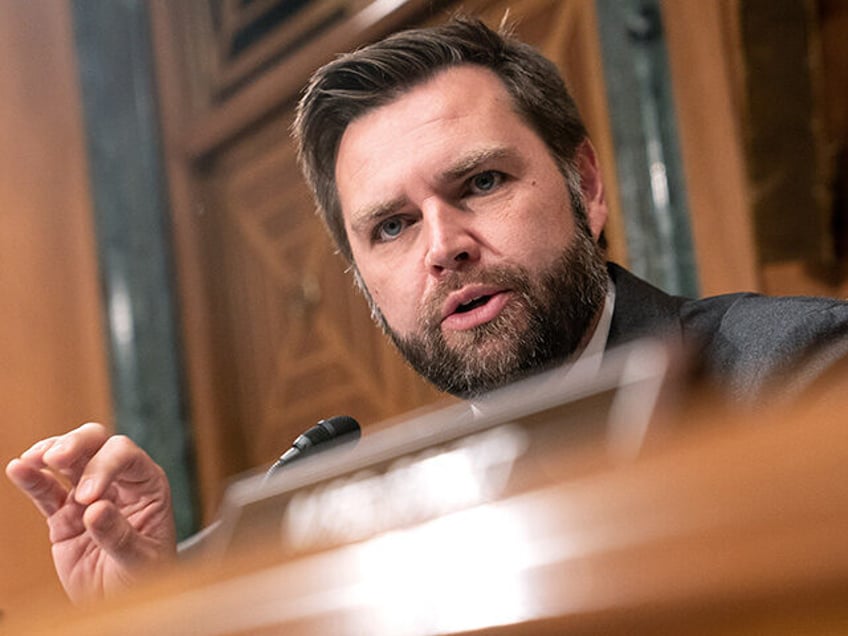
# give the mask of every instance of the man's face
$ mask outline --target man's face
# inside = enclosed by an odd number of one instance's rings
[[[336,166],[337,185],[346,228],[357,269],[385,328],[416,369],[442,389],[462,396],[479,393],[560,362],[578,349],[593,326],[603,302],[606,280],[603,259],[594,244],[607,217],[602,188],[590,145],[582,146],[577,161],[584,183],[586,223],[576,221],[566,180],[541,138],[513,111],[511,98],[498,78],[486,69],[463,65],[440,72],[434,78],[354,121],[342,136]]]

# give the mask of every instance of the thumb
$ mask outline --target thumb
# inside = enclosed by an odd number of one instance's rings
[[[83,516],[83,523],[93,539],[100,547],[104,551],[123,567],[131,570],[149,566],[155,557],[151,555],[149,549],[145,549],[145,541],[141,534],[132,526],[111,501],[105,500],[100,500],[87,507]]]

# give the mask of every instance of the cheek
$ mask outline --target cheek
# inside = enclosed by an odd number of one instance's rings
[[[536,197],[527,197],[501,217],[498,224],[494,224],[487,230],[493,241],[498,241],[505,253],[531,260],[542,256],[548,250],[567,244],[576,230],[570,206],[563,206],[554,198],[547,199]]]
[[[394,328],[403,330],[408,322],[407,309],[410,305],[414,306],[412,300],[404,289],[397,285],[389,283],[377,286],[374,295],[375,302],[380,309],[388,323]]]
[[[389,326],[397,332],[404,334],[414,331],[417,327],[417,317],[420,300],[415,283],[398,271],[394,276],[373,281],[369,288],[373,301],[379,309]]]
[[[407,313],[414,313],[419,301],[416,295],[420,283],[416,268],[411,259],[390,259],[376,256],[373,252],[361,249],[359,245],[353,244],[352,249],[355,263],[356,262],[361,281],[365,286],[371,299],[393,329],[404,329]]]
[[[366,273],[362,273],[362,280],[372,300],[388,322],[393,325],[395,321],[396,308],[400,303],[396,300],[397,292],[392,285],[392,280],[387,280],[381,276],[374,276]]]
[[[576,224],[573,212],[566,196],[558,192],[536,200],[533,212],[518,229],[519,235],[516,240],[521,242],[530,253],[541,255],[551,251],[558,252],[572,242],[576,229]]]

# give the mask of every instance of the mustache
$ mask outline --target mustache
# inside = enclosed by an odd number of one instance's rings
[[[484,285],[522,291],[527,288],[530,278],[526,269],[518,265],[513,264],[485,267],[478,266],[472,269],[456,270],[448,272],[439,283],[437,287],[420,302],[418,309],[420,315],[425,317],[428,324],[432,321],[440,322],[440,314],[441,308],[449,295],[469,285]]]

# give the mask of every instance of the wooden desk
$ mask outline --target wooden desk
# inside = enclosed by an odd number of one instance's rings
[[[605,451],[589,444],[581,453],[580,467],[548,457],[541,469],[504,497],[464,507],[434,519],[341,545],[303,547],[297,554],[279,550],[279,534],[226,559],[221,565],[199,564],[182,568],[132,595],[98,607],[6,625],[9,634],[128,635],[403,634],[815,634],[848,634],[848,430],[848,395],[836,388],[818,393],[813,401],[778,412],[746,413],[663,436],[634,461],[613,466],[601,457]],[[581,461],[596,454],[599,461]]]

